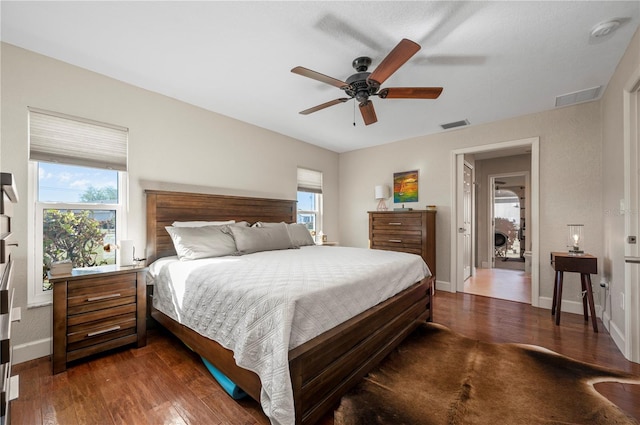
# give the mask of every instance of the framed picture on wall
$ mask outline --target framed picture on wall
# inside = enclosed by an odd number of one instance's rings
[[[394,181],[394,203],[414,202],[418,202],[418,180],[419,174],[417,169],[412,171],[409,171],[394,173],[393,183]]]

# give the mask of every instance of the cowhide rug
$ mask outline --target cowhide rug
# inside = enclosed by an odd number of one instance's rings
[[[461,336],[440,325],[428,323],[420,327],[373,372],[368,375],[354,390],[344,396],[334,416],[335,425],[416,424],[493,424],[634,424],[638,423],[597,392],[592,384],[603,381],[630,382],[640,384],[640,377],[623,372],[579,362],[539,347],[515,344],[502,344],[486,343]]]

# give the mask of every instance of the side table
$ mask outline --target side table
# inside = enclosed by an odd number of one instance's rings
[[[69,362],[121,346],[134,344],[138,347],[146,346],[146,287],[145,276],[147,269],[142,266],[123,267],[112,265],[81,269],[74,269],[70,275],[50,276],[50,281],[53,285],[53,354],[52,358],[53,374],[64,372]]]
[[[589,311],[591,315],[594,332],[598,332],[597,321],[596,316],[590,274],[597,274],[597,257],[588,254],[576,255],[571,255],[566,252],[551,252],[551,264],[556,272],[552,308],[552,315],[556,315],[556,326],[560,323],[563,283],[563,272],[570,272],[580,273],[583,306],[585,323],[587,322]]]

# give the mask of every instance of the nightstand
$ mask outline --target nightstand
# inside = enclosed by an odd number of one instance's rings
[[[554,291],[552,305],[552,315],[556,314],[556,325],[560,324],[561,307],[563,286],[563,272],[570,272],[580,273],[584,315],[585,322],[588,322],[588,315],[590,310],[594,332],[598,332],[597,321],[590,274],[597,274],[597,257],[588,254],[574,255],[564,252],[550,252],[551,264],[556,272],[556,277],[554,283]]]
[[[146,346],[146,288],[145,277],[147,268],[134,266],[123,267],[112,265],[81,269],[74,269],[71,275],[51,276],[49,280],[53,285],[53,352],[52,361],[54,374],[65,371],[69,362],[125,345],[134,344],[138,347]]]

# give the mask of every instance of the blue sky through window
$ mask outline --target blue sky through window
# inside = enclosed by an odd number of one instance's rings
[[[303,192],[297,191],[297,209],[305,211],[311,211],[315,210],[315,194],[308,192]]]
[[[113,170],[100,169],[52,163],[39,162],[38,193],[39,202],[49,202],[72,203],[81,202],[81,196],[91,187],[98,189],[109,187],[117,189],[118,185],[118,172]]]

